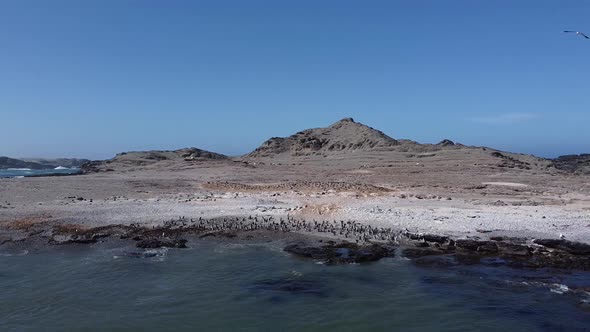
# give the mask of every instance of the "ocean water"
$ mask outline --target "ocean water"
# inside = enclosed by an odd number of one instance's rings
[[[11,168],[7,169],[0,169],[0,178],[26,177],[32,176],[56,174],[76,174],[80,172],[79,168],[65,168],[59,167],[52,169],[34,170],[26,168],[20,169]]]
[[[588,285],[589,279],[586,273],[539,270],[518,270],[488,265],[417,266],[408,260],[398,257],[385,259],[373,264],[329,266],[291,256],[281,250],[283,244],[235,244],[195,241],[186,249],[140,251],[128,245],[61,246],[42,252],[0,252],[0,331],[154,331],[158,330],[179,331],[581,331],[590,329],[589,294],[573,290]]]

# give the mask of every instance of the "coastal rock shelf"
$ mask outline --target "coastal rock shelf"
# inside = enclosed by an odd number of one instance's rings
[[[114,225],[90,228],[67,224],[55,226],[49,230],[36,225],[29,228],[29,238],[17,240],[3,240],[3,245],[30,240],[44,240],[51,245],[88,244],[100,242],[108,238],[131,239],[135,241],[138,248],[151,249],[164,247],[173,248],[186,248],[188,244],[187,237],[192,236],[195,240],[210,238],[226,241],[247,241],[261,239],[283,238],[289,240],[284,250],[294,255],[330,264],[364,263],[376,261],[386,257],[392,257],[397,247],[400,247],[401,255],[414,260],[418,263],[428,261],[427,257],[439,257],[444,260],[450,257],[459,262],[477,263],[484,260],[494,259],[497,264],[519,267],[536,268],[546,267],[568,269],[590,270],[590,245],[561,239],[536,239],[532,241],[519,238],[492,237],[488,240],[476,239],[454,239],[444,235],[401,232],[386,228],[370,228],[350,222],[339,223],[291,221],[282,220],[274,222],[272,218],[239,218],[217,220],[193,219],[183,219],[169,222],[163,227],[142,227],[138,225]],[[344,235],[357,240],[352,243]],[[313,241],[301,241],[302,239],[313,239]],[[300,241],[293,242],[297,237]]]
[[[559,239],[537,239],[529,243],[524,239],[506,239],[498,237],[487,240],[461,239],[454,240],[447,238],[443,243],[437,235],[426,235],[422,236],[411,234],[404,243],[409,247],[402,250],[403,256],[421,261],[421,257],[434,256],[446,257],[451,256],[461,262],[477,263],[485,259],[495,259],[496,264],[516,267],[539,268],[546,267],[568,269],[590,270],[590,246],[586,244]],[[431,259],[424,259],[423,262]]]
[[[310,246],[303,243],[298,243],[289,245],[284,248],[285,251],[300,257],[309,258],[331,264],[363,263],[376,261],[385,257],[389,257],[393,256],[395,247],[390,245],[376,244],[357,245],[357,244],[346,242],[339,243],[331,242],[330,244],[321,246]]]

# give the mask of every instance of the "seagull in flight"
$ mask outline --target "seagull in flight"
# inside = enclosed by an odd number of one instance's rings
[[[575,34],[583,37],[587,39],[590,39],[587,35],[581,32],[577,31],[570,31],[567,30],[563,32],[566,33],[575,33]]]

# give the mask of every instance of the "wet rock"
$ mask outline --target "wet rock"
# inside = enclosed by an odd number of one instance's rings
[[[500,256],[505,257],[526,257],[530,256],[532,251],[530,247],[525,245],[510,243],[502,242],[498,242],[497,245]]]
[[[216,237],[234,238],[237,237],[237,234],[233,232],[227,232],[222,231],[218,232],[209,232],[199,236],[199,238]]]
[[[78,237],[74,236],[67,240],[60,243],[61,244],[66,244],[70,243],[77,244],[88,244],[95,243],[97,242],[97,238],[90,237],[90,238],[82,236],[83,237]]]
[[[304,278],[289,277],[285,278],[271,279],[254,282],[250,288],[251,291],[260,292],[267,292],[272,296],[278,295],[272,293],[281,293],[289,295],[308,295],[320,297],[326,297],[330,294],[328,288],[321,282],[315,280]],[[274,296],[272,299],[276,300]]]
[[[442,251],[437,249],[427,248],[407,248],[402,250],[402,256],[409,258],[417,258],[426,256],[439,255],[446,253]]]
[[[534,251],[532,256],[525,259],[517,260],[513,261],[522,265],[522,266],[535,268],[544,267],[548,267],[566,269],[590,270],[590,256],[586,255],[576,255],[557,250],[551,251],[538,250]]]
[[[576,255],[586,255],[590,254],[590,245],[578,242],[574,242],[561,239],[536,239],[532,242],[546,247],[551,248],[562,250],[570,253]]]
[[[460,263],[457,260],[455,255],[428,255],[426,256],[418,257],[413,259],[413,263],[420,267],[433,268],[447,268],[456,266]]]
[[[165,240],[157,239],[151,238],[153,239],[149,239],[141,240],[136,243],[136,247],[141,248],[160,248],[164,247],[175,248],[187,248],[186,244],[187,240],[183,239]]]
[[[455,241],[455,245],[460,251],[467,252],[483,254],[496,253],[498,250],[496,243],[492,241],[482,241],[467,239],[460,239]]]
[[[376,261],[385,257],[390,257],[394,255],[393,251],[394,247],[379,244],[365,245],[359,245],[352,243],[345,242],[339,244],[319,246],[311,246],[301,243],[292,244],[285,247],[284,251],[288,252],[297,256],[324,261],[328,264],[336,264],[359,263]]]

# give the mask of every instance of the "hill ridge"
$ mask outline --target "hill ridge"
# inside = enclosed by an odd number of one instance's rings
[[[355,122],[353,118],[344,118],[327,127],[307,129],[287,137],[273,137],[269,139],[256,149],[245,156],[247,158],[267,157],[278,154],[289,154],[292,156],[302,156],[314,154],[342,152],[361,150],[371,150],[388,148],[399,145],[399,141],[389,136],[378,130],[361,123]]]

